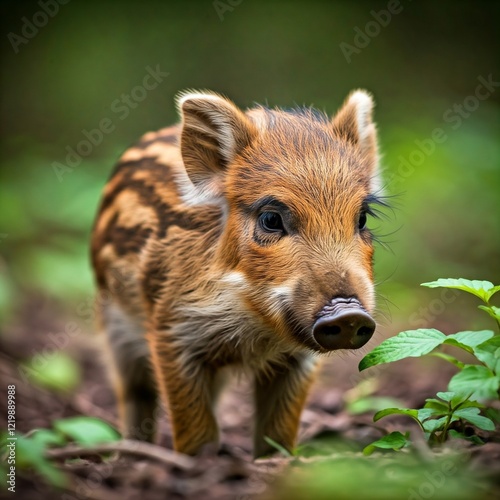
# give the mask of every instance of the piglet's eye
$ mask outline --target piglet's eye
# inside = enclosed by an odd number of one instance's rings
[[[364,229],[365,229],[367,221],[367,215],[366,211],[363,210],[360,214],[358,222],[358,228],[360,231]]]
[[[267,211],[269,212],[264,212],[259,215],[258,221],[261,228],[263,230],[270,233],[284,232],[284,228],[282,219],[279,213],[273,212]]]

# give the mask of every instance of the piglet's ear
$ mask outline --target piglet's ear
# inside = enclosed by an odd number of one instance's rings
[[[206,195],[211,196],[219,196],[225,171],[236,155],[245,148],[256,134],[256,130],[245,114],[230,101],[218,95],[210,93],[189,93],[180,94],[178,101],[179,110],[182,118],[181,149],[182,158],[188,175],[194,185]]]
[[[360,148],[361,152],[366,155],[372,155],[376,158],[377,150],[377,144],[376,129],[372,119],[373,101],[371,96],[366,91],[360,90],[356,90],[350,94],[338,112],[333,119],[333,126],[336,134],[344,138]]]

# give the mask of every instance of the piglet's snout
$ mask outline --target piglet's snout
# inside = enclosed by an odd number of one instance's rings
[[[315,340],[324,350],[351,349],[358,349],[367,343],[374,333],[376,326],[375,322],[372,318],[363,308],[358,300],[354,298],[335,298],[323,308],[314,324],[312,333]]]

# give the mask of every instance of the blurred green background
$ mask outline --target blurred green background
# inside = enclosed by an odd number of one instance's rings
[[[365,88],[374,93],[383,159],[386,195],[398,195],[391,200],[395,208],[386,221],[372,223],[391,249],[376,249],[376,274],[382,296],[380,307],[389,329],[415,327],[427,323],[462,321],[465,297],[443,306],[436,291],[419,289],[419,283],[443,277],[487,279],[500,284],[500,215],[499,86],[491,83],[483,101],[473,97],[481,78],[500,81],[498,58],[498,2],[438,2],[402,0],[389,21],[386,14],[373,15],[399,2],[273,1],[238,0],[173,2],[71,1],[44,19],[40,2],[1,2],[2,35],[1,114],[2,138],[0,194],[0,305],[3,316],[16,311],[31,294],[39,293],[57,300],[70,312],[93,295],[93,286],[88,257],[88,241],[101,190],[118,155],[142,134],[177,121],[173,97],[183,88],[210,89],[226,94],[244,108],[256,102],[286,107],[307,103],[333,114],[352,88]],[[74,148],[106,117],[115,127],[76,167],[57,178],[53,162],[66,163],[67,147]],[[145,95],[137,91],[140,101],[127,106],[128,112],[117,112],[117,101],[141,84],[149,66],[169,74]],[[438,143],[428,141],[437,127],[443,129],[446,139]],[[424,141],[427,152],[421,154],[416,141]],[[431,307],[431,314],[419,310],[423,306]],[[467,319],[467,327],[475,327],[474,319]],[[40,27],[25,26],[36,21]]]

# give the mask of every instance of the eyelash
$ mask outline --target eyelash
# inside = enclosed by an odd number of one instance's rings
[[[378,208],[392,208],[388,201],[388,197],[380,197],[370,193],[363,202],[360,214],[363,213],[376,219],[388,218],[387,214]],[[382,238],[389,235],[386,234],[382,235],[374,234],[373,229],[368,229],[365,225],[364,229],[358,229],[361,236],[369,238],[372,241],[376,242],[385,248],[388,248],[388,244],[381,239]]]
[[[369,194],[364,200],[362,206],[362,211],[365,211],[367,215],[369,215],[375,218],[381,218],[384,214],[376,207],[378,206],[384,208],[391,208],[385,197],[380,197],[373,194]]]

